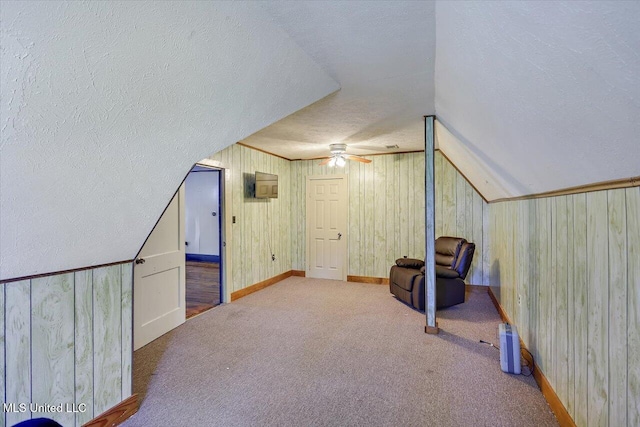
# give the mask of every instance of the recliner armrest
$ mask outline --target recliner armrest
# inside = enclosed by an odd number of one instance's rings
[[[406,268],[419,269],[425,265],[423,260],[416,259],[410,258],[400,258],[396,260],[396,265],[400,267]]]
[[[460,276],[457,271],[454,270],[449,268],[437,265],[435,267],[436,271],[435,271],[437,279],[438,278],[445,278],[452,279],[459,278]]]

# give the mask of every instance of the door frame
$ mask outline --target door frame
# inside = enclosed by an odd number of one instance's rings
[[[233,287],[231,283],[232,259],[227,254],[228,242],[232,241],[232,215],[231,174],[231,170],[225,165],[218,161],[207,159],[203,159],[197,162],[193,165],[220,170],[219,181],[220,215],[220,260],[220,288],[221,305],[222,304],[231,302],[231,290]]]
[[[227,214],[227,207],[225,189],[225,185],[226,169],[220,166],[216,166],[204,162],[204,160],[193,165],[218,171],[218,201],[219,205],[218,210],[219,214],[218,218],[219,234],[218,246],[220,259],[219,263],[220,269],[220,304],[230,302],[230,293],[226,292],[227,286],[228,257],[226,255],[226,219],[231,216]],[[229,203],[229,209],[230,210],[231,204]]]
[[[310,195],[310,181],[315,180],[325,180],[343,178],[346,189],[346,214],[345,241],[345,253],[342,280],[347,281],[349,262],[349,189],[349,175],[345,173],[333,173],[335,174],[315,175],[310,175],[306,176],[305,201],[305,274],[309,274],[310,250],[310,236],[309,213],[310,207],[308,202]]]

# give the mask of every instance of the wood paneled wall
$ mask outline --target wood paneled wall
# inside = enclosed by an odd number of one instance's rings
[[[64,426],[79,426],[131,396],[132,328],[132,264],[122,264],[88,270],[2,284],[0,295],[1,323],[0,336],[2,364],[0,391],[5,403],[51,405],[86,405],[86,412],[13,412],[1,413],[0,426],[9,426],[26,419],[45,416],[54,419]]]
[[[366,157],[373,161],[369,164],[350,162],[343,168],[319,166],[317,160],[291,162],[291,251],[292,269],[305,270],[305,190],[305,176],[341,173],[349,174],[349,275],[377,277],[387,277],[389,269],[396,259],[405,256],[424,259],[425,244],[424,203],[424,153],[408,153],[372,156]],[[480,196],[446,159],[437,151],[435,159],[436,193],[436,237],[443,235],[461,236],[476,243],[476,253],[467,281],[474,284],[486,284],[482,259],[486,252],[485,233],[488,217],[486,204]]]
[[[348,274],[356,276],[387,277],[389,267],[401,256],[424,258],[424,153],[395,154],[369,157],[373,163],[348,162],[344,168],[332,168],[318,165],[318,160],[290,161],[236,144],[210,157],[230,170],[231,178],[232,209],[236,220],[227,239],[231,249],[226,251],[234,258],[231,293],[290,270],[305,270],[306,242],[305,238],[306,214],[305,196],[306,176],[342,173],[349,174],[349,259]],[[467,281],[474,284],[486,284],[488,279],[486,266],[488,218],[487,204],[440,152],[436,152],[435,161],[436,187],[436,236],[445,235],[461,236],[476,243],[476,253]],[[262,200],[246,196],[252,192],[244,187],[248,175],[253,175],[256,170],[279,175],[279,199]],[[270,246],[276,255],[276,262],[270,260]]]
[[[488,274],[489,269],[488,246],[489,215],[488,205],[469,183],[438,150],[435,157],[436,201],[436,215],[435,222],[436,238],[440,236],[450,236],[463,237],[476,245],[474,257],[466,279],[467,283],[478,285],[488,285],[489,281]]]
[[[491,284],[502,306],[517,325],[522,339],[533,354],[537,364],[578,426],[640,426],[640,187],[490,204],[490,268]]]
[[[234,292],[291,270],[291,233],[292,221],[298,221],[290,215],[291,199],[290,161],[236,144],[213,155],[210,159],[219,162],[230,171],[231,177],[224,185],[231,185],[232,205],[232,214],[236,219],[236,223],[231,225],[231,230],[227,230],[227,254],[233,258],[231,275],[230,292]],[[256,171],[264,172],[278,175],[279,194],[277,199],[255,199],[251,183]],[[271,253],[276,255],[276,260],[272,262]]]
[[[371,156],[372,163],[367,164],[351,161],[343,168],[319,166],[319,160],[299,161],[291,161],[292,193],[291,217],[292,269],[305,270],[306,254],[305,228],[306,224],[305,213],[306,176],[345,173],[349,175],[349,203],[348,246],[349,256],[348,275],[376,277],[387,277],[391,266],[397,258],[405,256],[424,259],[425,246],[424,239],[424,153],[419,153]]]

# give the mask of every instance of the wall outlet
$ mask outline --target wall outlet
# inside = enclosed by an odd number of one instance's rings
[[[517,303],[518,301],[518,306],[522,305],[521,304],[521,299],[522,299],[520,294],[518,294],[518,299]]]
[[[271,257],[272,261],[275,261],[276,259],[276,258],[275,254],[272,254]]]

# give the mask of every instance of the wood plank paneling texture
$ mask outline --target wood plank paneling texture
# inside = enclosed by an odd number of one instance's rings
[[[236,223],[231,225],[231,229],[226,232],[227,253],[235,260],[231,266],[230,283],[225,284],[232,293],[285,272],[291,270],[292,259],[298,257],[301,250],[298,240],[292,242],[292,236],[302,233],[304,236],[304,216],[298,218],[290,215],[300,201],[290,198],[293,188],[305,187],[303,183],[292,180],[296,163],[236,144],[209,157],[231,171],[231,180],[224,185],[230,186],[232,216],[236,217]],[[256,171],[278,175],[278,199],[258,199],[254,198],[253,179]],[[271,258],[271,253],[275,254],[275,262]]]
[[[131,270],[131,263],[105,267],[61,274],[2,284],[2,308],[1,317],[5,323],[5,333],[0,354],[7,355],[2,378],[7,391],[3,401],[8,403],[50,405],[68,404],[87,409],[83,412],[46,412],[2,413],[0,424],[10,426],[21,420],[45,416],[53,419],[66,426],[80,426],[93,418],[95,414],[110,408],[131,395]]]
[[[638,426],[640,419],[640,314],[640,187],[489,204],[491,285],[499,288],[498,298],[509,317],[517,322],[522,339],[533,354],[539,367],[578,426]]]
[[[57,405],[64,402],[74,402],[74,364],[74,298],[73,273],[69,273],[35,279],[31,280],[32,300],[31,315],[32,388],[32,402],[40,404]],[[74,414],[64,412],[58,415],[58,422],[64,425],[73,425],[75,421]],[[47,412],[33,412],[32,417],[49,417]]]
[[[27,280],[5,284],[5,303],[6,309],[5,316],[5,368],[6,402],[18,404],[31,402],[32,381],[31,368],[31,337],[30,333],[31,292],[30,282]],[[4,414],[6,425],[11,426],[21,421],[31,418],[29,412],[21,413],[8,412]]]
[[[425,244],[424,153],[407,153],[379,156],[369,156],[370,164],[347,162],[345,168],[319,167],[319,160],[291,161],[291,269],[305,270],[305,179],[307,175],[345,173],[349,175],[349,266],[348,275],[376,277],[387,277],[390,267],[396,259],[405,256],[424,259]],[[470,284],[486,284],[483,259],[486,246],[485,240],[488,233],[486,204],[473,188],[437,150],[435,154],[435,169],[436,237],[444,235],[460,236],[476,243],[476,252],[467,280]]]

